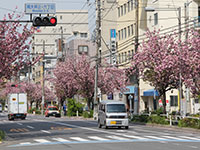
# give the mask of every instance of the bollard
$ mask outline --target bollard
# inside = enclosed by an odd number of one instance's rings
[[[76,114],[78,118],[78,110],[76,113]]]

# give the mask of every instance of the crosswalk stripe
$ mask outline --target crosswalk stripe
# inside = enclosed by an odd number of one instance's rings
[[[31,144],[30,142],[23,142],[25,143],[20,143],[20,145],[24,145]]]
[[[147,138],[137,136],[129,135],[122,135],[125,137],[137,139],[142,140],[147,140]]]
[[[50,141],[43,139],[34,139],[34,141],[41,143],[46,143],[50,142]]]
[[[144,137],[155,139],[162,139],[163,141],[164,138],[152,136],[146,136]]]
[[[190,137],[184,136],[179,136],[179,137],[187,139],[196,140],[200,140],[199,138]]]
[[[78,137],[71,137],[69,138],[77,141],[87,141],[89,140]]]
[[[96,136],[89,136],[88,138],[95,140],[103,141],[108,140],[108,139]]]
[[[61,142],[68,142],[70,141],[63,138],[52,138],[53,140]]]
[[[162,136],[162,137],[171,139],[178,140],[183,140],[185,139],[175,137],[167,136]]]
[[[121,137],[115,136],[106,136],[106,137],[117,140],[129,140],[131,139]]]

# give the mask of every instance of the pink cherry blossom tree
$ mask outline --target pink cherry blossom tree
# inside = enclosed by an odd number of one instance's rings
[[[63,96],[68,97],[72,97],[75,95],[79,95],[86,99],[87,99],[87,103],[89,108],[90,108],[90,104],[92,103],[94,95],[95,69],[93,65],[92,67],[90,60],[86,56],[82,56],[78,57],[79,56],[72,58],[67,58],[65,62],[61,63],[59,63],[54,71],[55,78],[53,79],[58,92],[56,92],[60,94]],[[100,67],[99,71],[99,75],[98,86],[101,90],[102,94],[106,94],[111,93],[115,90],[119,90],[123,88],[125,85],[126,78],[124,71],[118,68],[114,67]]]
[[[196,36],[196,40],[192,34],[187,42],[179,40],[176,34],[161,36],[160,37],[159,32],[155,31],[152,32],[148,31],[146,35],[147,37],[147,41],[144,41],[140,47],[138,52],[133,58],[132,65],[127,71],[128,75],[136,74],[138,68],[138,73],[139,77],[145,81],[148,81],[155,89],[159,91],[160,96],[164,96],[163,97],[164,112],[166,108],[166,92],[172,89],[177,89],[179,86],[180,73],[181,77],[183,83],[185,84],[195,78],[199,72],[199,60],[197,61],[199,57],[199,50],[196,43],[199,39],[199,36]],[[188,84],[189,87],[193,84]]]
[[[18,72],[19,69],[25,64],[30,64],[29,60],[27,59],[29,54],[26,52],[29,48],[29,43],[28,43],[30,35],[33,33],[33,29],[29,29],[28,24],[23,25],[19,22],[0,22],[0,81],[2,82],[6,80],[4,79],[9,79]],[[8,14],[7,17],[5,15],[4,19],[5,21],[14,20],[18,20],[22,17],[14,12],[12,14]]]

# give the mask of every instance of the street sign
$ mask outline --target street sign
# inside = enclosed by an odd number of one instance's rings
[[[56,12],[56,7],[55,3],[25,3],[25,13],[28,14],[55,14]]]

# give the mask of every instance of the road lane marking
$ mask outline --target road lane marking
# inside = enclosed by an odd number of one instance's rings
[[[185,139],[196,140],[200,140],[199,138],[190,137],[184,136],[178,136]]]
[[[129,135],[121,135],[125,137],[132,138],[142,140],[149,140],[146,138],[137,136]]]
[[[48,143],[51,142],[45,139],[34,139],[34,141],[41,143]]]
[[[29,128],[34,129],[34,127],[30,126],[26,126]]]
[[[186,139],[180,138],[169,136],[162,136],[162,137],[170,139],[179,140],[184,140]]]
[[[63,138],[51,138],[54,140],[60,142],[68,142],[70,141]]]
[[[131,140],[129,139],[117,136],[106,136],[106,137],[117,140]]]
[[[19,125],[24,125],[21,123],[16,123]]]
[[[23,142],[25,143],[20,143],[20,145],[28,145],[32,143],[29,142]]]
[[[10,132],[28,132],[29,130],[25,128],[20,128],[16,129],[10,129]]]
[[[49,133],[52,133],[46,130],[41,130],[41,132],[47,133],[51,134]]]
[[[71,130],[73,128],[61,127],[51,127],[51,130]]]
[[[108,139],[96,136],[88,136],[88,138],[95,140],[103,141],[108,140],[110,139]]]
[[[89,140],[78,137],[71,137],[69,138],[77,141],[89,141]]]
[[[155,139],[162,140],[166,140],[164,138],[153,136],[143,136],[145,137]]]

